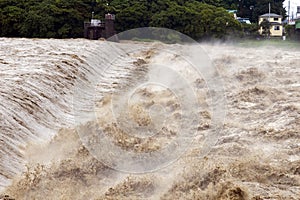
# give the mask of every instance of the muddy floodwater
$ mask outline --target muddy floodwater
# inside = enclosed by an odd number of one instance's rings
[[[208,76],[209,69],[204,67],[198,77],[189,61],[189,56],[197,56],[184,45],[174,44],[131,42],[112,43],[104,41],[92,41],[81,39],[58,40],[52,39],[30,39],[0,38],[0,199],[112,199],[220,199],[227,200],[300,199],[300,49],[268,45],[255,47],[221,43],[207,44],[200,44],[199,48],[203,48],[203,57],[211,61],[211,66],[216,70]],[[150,79],[161,80],[164,84],[157,84],[153,81],[147,85],[140,84]],[[220,102],[226,106],[214,111],[211,107]],[[219,117],[222,118],[219,125],[212,122]],[[159,71],[161,66],[169,66],[163,71]],[[135,159],[139,159],[139,165],[135,164]],[[219,86],[211,87],[212,82]],[[105,138],[112,143],[103,142]]]

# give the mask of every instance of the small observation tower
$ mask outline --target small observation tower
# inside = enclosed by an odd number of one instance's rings
[[[115,15],[108,13],[109,14],[105,14],[105,18],[104,22],[98,19],[94,19],[94,13],[92,13],[92,18],[90,22],[84,22],[84,38],[93,40],[97,40],[101,38],[109,39],[112,41],[118,41],[118,39],[116,35],[116,32],[114,27]]]

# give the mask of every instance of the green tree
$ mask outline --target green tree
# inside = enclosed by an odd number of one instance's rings
[[[207,0],[199,0],[200,2],[204,2],[208,4],[217,6],[221,6],[226,9],[234,9],[239,10],[237,14],[239,17],[248,18],[253,22],[257,22],[259,16],[268,12],[269,6],[269,2],[271,5],[271,12],[282,15],[284,17],[286,17],[286,11],[283,5],[284,0],[223,0],[219,1]]]
[[[255,38],[259,36],[259,32],[258,31],[260,27],[259,28],[258,24],[255,23],[249,24],[244,23],[242,24],[243,36],[248,37],[250,37]]]
[[[271,9],[271,13],[275,13],[283,16],[284,19],[286,16],[286,11],[283,5],[284,0],[259,0],[255,5],[254,11],[253,14],[253,21],[257,22],[260,15],[262,15],[269,12],[269,3],[270,1]]]
[[[198,0],[198,2],[199,2],[211,5],[218,7],[220,7],[225,3],[221,0]]]
[[[186,3],[185,2],[184,6],[177,5],[170,7],[165,11],[156,14],[152,17],[150,25],[155,26],[161,27],[165,27],[179,31],[192,37],[196,39],[212,37],[221,38],[229,34],[233,33],[237,30],[241,30],[241,25],[223,8],[205,4],[195,1],[190,1]]]
[[[271,23],[270,24],[269,20],[265,19],[260,23],[260,27],[262,28],[262,33],[265,37],[269,37],[271,32],[270,33]]]
[[[6,36],[17,37],[21,34],[19,32],[20,24],[22,24],[23,20],[23,15],[24,17],[25,10],[18,6],[18,2],[16,1],[4,1],[0,3],[0,35],[2,36]]]
[[[27,37],[52,37],[59,38],[82,37],[83,33],[83,22],[90,19],[93,10],[96,18],[103,18],[105,13],[109,12],[116,15],[115,28],[119,32],[134,28],[151,26],[164,27],[176,30],[186,34],[196,39],[211,37],[221,38],[241,30],[241,25],[224,9],[238,9],[238,15],[241,17],[249,17],[253,21],[257,21],[258,16],[268,12],[268,3],[271,2],[272,12],[285,16],[285,11],[283,7],[283,0],[0,0],[0,36]]]
[[[0,2],[0,23],[1,27],[0,32],[0,36],[27,37],[53,37],[57,38],[78,37],[82,37],[83,22],[85,18],[86,20],[90,14],[91,9],[90,8],[89,1],[77,0],[19,0],[21,1],[13,0],[4,0]]]
[[[150,18],[151,14],[149,9],[150,3],[146,0],[142,0],[138,1],[123,1],[123,3],[116,3],[120,1],[112,2],[111,4],[114,8],[112,9],[116,11],[116,30],[120,32],[123,31],[135,28],[141,27],[145,27],[149,26]]]

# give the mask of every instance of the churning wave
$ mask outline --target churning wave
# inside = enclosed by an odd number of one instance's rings
[[[181,65],[177,59],[158,53],[165,45],[154,43],[132,43],[113,44],[105,41],[37,39],[18,39],[0,38],[0,144],[0,191],[16,199],[175,199],[182,197],[189,199],[298,199],[300,191],[300,159],[299,155],[300,149],[300,114],[299,95],[300,91],[299,50],[268,47],[246,48],[220,44],[215,45],[207,44],[202,45],[219,71],[224,81],[225,93],[227,100],[227,116],[223,128],[223,133],[208,155],[201,157],[203,142],[202,134],[196,135],[188,151],[173,164],[153,173],[139,174],[129,174],[114,170],[93,157],[77,135],[74,107],[82,109],[82,113],[86,113],[83,118],[88,122],[90,107],[84,107],[84,101],[73,101],[79,83],[81,91],[86,86],[91,84],[91,76],[98,75],[102,79],[97,81],[99,90],[96,96],[100,99],[101,106],[105,107],[111,98],[110,94],[117,93],[149,74],[149,70],[145,66],[153,59]],[[151,151],[159,148],[163,144],[150,141],[143,143],[135,138],[128,138],[114,127],[110,125],[109,130],[113,130],[116,143],[121,148],[137,151]],[[174,119],[180,118],[179,106],[167,91],[156,96],[151,90],[141,90],[139,94],[165,103],[166,108],[170,107]],[[208,108],[198,113],[201,121],[196,127],[198,132],[209,132],[212,114]],[[206,92],[204,80],[199,79],[189,84],[198,88],[198,100],[206,108]],[[138,106],[132,108],[139,114],[137,121],[143,125],[149,123],[147,115],[142,113]],[[163,127],[162,134],[172,139],[177,133],[169,127]],[[112,67],[108,65],[125,52],[133,52],[128,54]],[[182,49],[179,45],[174,48]]]

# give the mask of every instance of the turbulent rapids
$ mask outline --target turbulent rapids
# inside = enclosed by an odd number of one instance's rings
[[[212,145],[209,152],[203,156],[203,148],[212,128],[213,113],[210,107],[213,103],[209,97],[216,95],[203,78],[195,76],[188,63],[180,59],[183,46],[158,43],[126,42],[118,44],[102,41],[91,41],[80,39],[61,40],[47,39],[16,39],[0,38],[0,167],[0,200],[5,195],[15,199],[187,199],[299,199],[300,193],[300,56],[299,49],[276,48],[271,46],[254,48],[220,44],[205,44],[201,45],[219,72],[224,84],[227,116],[216,144]],[[98,144],[99,136],[95,138],[93,132],[98,129],[96,125],[101,125],[105,133],[109,134],[113,144],[122,152],[145,153],[153,154],[157,151],[164,151],[171,141],[183,142],[188,137],[180,137],[189,129],[195,132],[192,143],[184,142],[183,146],[188,146],[177,160],[176,144],[172,163],[150,173],[128,173],[131,160],[121,155],[105,155],[106,151],[99,153],[93,144]],[[188,77],[187,85],[195,89],[196,102],[183,100],[167,88],[157,86],[136,88],[134,95],[122,93],[126,88],[133,88],[144,80],[152,76],[157,79],[155,63],[175,66],[176,70]],[[157,135],[147,139],[131,132],[140,133],[140,128],[132,132],[128,117],[145,130],[157,129]],[[184,93],[185,85],[171,73],[164,73],[164,81]],[[126,115],[115,116],[119,107],[126,95],[132,95]],[[181,112],[186,104],[193,108],[198,116],[196,121],[192,115],[186,116]],[[95,91],[89,91],[87,86],[93,84],[91,74],[99,75],[95,85]],[[162,53],[162,49],[171,49],[179,55]],[[107,159],[120,156],[118,163]],[[151,164],[143,167],[157,167],[154,159]],[[115,59],[123,52],[128,52],[123,58]],[[185,127],[181,130],[178,121],[184,122]],[[111,113],[111,104],[114,100],[115,111]],[[113,67],[107,68],[106,63],[113,63]],[[90,134],[88,138],[82,137],[86,133]],[[110,149],[103,144],[102,149]],[[160,123],[165,120],[167,125]],[[95,114],[97,120],[92,119]],[[211,79],[215,78],[212,72]]]

